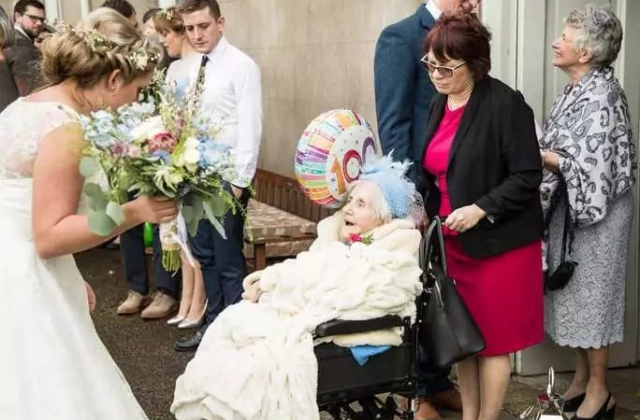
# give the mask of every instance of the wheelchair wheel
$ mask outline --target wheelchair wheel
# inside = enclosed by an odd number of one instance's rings
[[[332,420],[393,420],[397,419],[408,420],[413,420],[414,416],[409,403],[409,408],[405,410],[400,408],[392,395],[388,395],[384,400],[378,397],[373,397],[364,399],[360,399],[350,404],[343,404],[327,407],[322,410],[330,415]]]

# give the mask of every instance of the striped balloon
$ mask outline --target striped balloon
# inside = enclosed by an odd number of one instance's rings
[[[305,130],[298,143],[294,159],[294,165],[296,178],[304,193],[314,202],[327,207],[336,208],[340,206],[349,183],[355,181],[360,175],[363,165],[369,157],[378,155],[379,147],[369,123],[357,112],[347,109],[340,109],[326,112],[314,119]]]

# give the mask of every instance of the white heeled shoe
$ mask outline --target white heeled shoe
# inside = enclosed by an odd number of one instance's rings
[[[204,321],[204,317],[199,318],[201,319],[194,320],[184,319],[183,321],[178,324],[177,328],[182,330],[183,329],[189,329],[196,328],[200,327],[203,323]]]
[[[187,329],[198,328],[204,324],[205,316],[207,311],[207,307],[208,301],[205,301],[204,307],[202,312],[199,318],[194,320],[186,318],[178,324],[178,329]]]
[[[179,315],[177,315],[167,320],[167,324],[171,326],[173,326],[181,324],[185,319],[186,318]]]

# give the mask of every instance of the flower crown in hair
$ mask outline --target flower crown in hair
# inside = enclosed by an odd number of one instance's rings
[[[163,9],[159,11],[158,10],[157,14],[162,17],[168,20],[174,19],[173,18],[174,16],[173,15],[174,11],[173,10]]]
[[[57,27],[57,31],[71,33],[83,39],[87,44],[92,52],[101,55],[105,54],[107,51],[115,49],[118,46],[96,30],[77,30],[71,25],[64,23],[59,23]],[[148,52],[142,47],[133,50],[123,55],[128,62],[135,68],[142,71],[147,69],[149,62],[156,63],[161,59],[157,54]]]

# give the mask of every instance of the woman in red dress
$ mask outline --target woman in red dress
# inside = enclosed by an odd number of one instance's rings
[[[442,17],[430,31],[426,41],[423,62],[438,92],[433,101],[427,131],[422,172],[418,184],[424,194],[427,213],[430,217],[439,215],[444,222],[445,244],[449,275],[456,280],[458,291],[486,340],[486,349],[479,355],[460,362],[457,366],[463,405],[463,420],[497,420],[504,401],[511,371],[510,353],[521,350],[540,342],[543,337],[543,289],[541,242],[543,222],[538,190],[542,175],[533,114],[520,93],[488,75],[490,68],[490,33],[475,16],[465,13]]]

